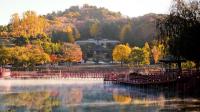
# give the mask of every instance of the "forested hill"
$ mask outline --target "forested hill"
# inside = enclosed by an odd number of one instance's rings
[[[8,25],[4,26],[0,26],[0,37],[24,37],[27,39],[34,38],[43,35],[50,37],[53,42],[69,42],[73,43],[77,40],[84,40],[90,38],[103,38],[115,40],[119,40],[124,43],[127,43],[138,46],[142,46],[146,42],[152,41],[155,36],[156,32],[156,19],[164,17],[164,15],[154,14],[153,13],[138,17],[132,18],[123,15],[119,12],[112,12],[105,8],[98,8],[94,6],[84,5],[80,7],[78,6],[73,6],[68,9],[64,11],[53,12],[42,16],[37,14],[37,12],[31,11],[25,11],[22,18],[16,13],[11,16],[11,21]]]
[[[130,43],[136,45],[140,45],[144,44],[145,41],[150,41],[155,37],[156,31],[155,25],[157,17],[158,18],[163,17],[163,15],[153,14],[153,13],[138,17],[134,18],[129,18],[125,16],[124,16],[119,12],[114,12],[107,10],[109,9],[94,7],[96,6],[83,5],[82,7],[74,6],[70,7],[70,8],[63,11],[53,12],[46,15],[45,16],[50,22],[51,24],[50,31],[53,31],[52,36],[53,36],[53,40],[57,40],[57,39],[62,37],[64,35],[58,30],[65,29],[68,25],[72,26],[77,36],[75,36],[75,40],[80,39],[82,40],[85,39],[97,37],[119,40]]]

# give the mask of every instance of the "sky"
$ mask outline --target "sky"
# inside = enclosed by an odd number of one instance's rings
[[[42,15],[55,11],[55,12],[60,10],[63,11],[71,6],[77,5],[81,6],[84,4],[94,5],[98,7],[103,7],[107,8],[112,11],[120,12],[125,16],[134,17],[141,16],[148,13],[160,13],[164,14],[169,13],[169,9],[172,0],[0,0],[0,25],[5,25],[9,23],[11,15],[14,13],[19,13],[21,16],[25,11],[30,10],[32,10]]]

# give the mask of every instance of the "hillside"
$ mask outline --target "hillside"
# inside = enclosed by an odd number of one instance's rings
[[[53,37],[54,39],[53,40],[60,38],[61,35],[55,33],[57,30],[59,34],[59,30],[64,29],[69,25],[73,27],[74,29],[80,33],[80,38],[77,39],[81,40],[91,38],[95,38],[90,34],[90,30],[93,23],[98,23],[98,31],[96,37],[105,38],[109,39],[120,40],[120,31],[121,33],[123,27],[128,24],[131,26],[131,30],[125,30],[123,38],[121,41],[140,46],[145,43],[144,42],[153,40],[155,36],[156,32],[156,26],[155,26],[157,17],[158,18],[163,17],[163,15],[153,14],[153,13],[138,17],[133,18],[129,18],[125,17],[119,12],[114,12],[107,10],[109,9],[94,7],[96,6],[83,5],[82,7],[74,6],[70,7],[70,8],[63,11],[54,12],[50,13],[45,16],[49,21],[51,24],[49,31],[54,31]]]
[[[11,19],[16,23],[14,24],[10,23],[6,26],[0,26],[0,37],[18,37],[22,36],[29,37],[35,37],[39,34],[44,34],[50,37],[53,42],[70,42],[72,43],[77,40],[83,40],[91,38],[102,38],[114,40],[119,40],[124,43],[128,43],[132,45],[141,46],[146,42],[152,41],[156,34],[156,20],[165,16],[166,15],[156,14],[151,13],[139,17],[129,18],[123,15],[119,12],[112,12],[105,8],[98,8],[95,6],[84,5],[81,7],[77,6],[73,6],[63,11],[53,12],[42,16],[37,14],[33,11],[28,11],[24,13],[24,17],[28,15],[29,19],[25,18],[20,19],[16,13]],[[31,18],[34,18],[35,21],[30,21]],[[29,31],[25,28],[28,27]]]

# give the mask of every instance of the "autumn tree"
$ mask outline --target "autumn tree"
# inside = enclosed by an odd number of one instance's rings
[[[26,11],[23,15],[22,19],[20,19],[17,13],[12,15],[11,22],[13,30],[12,33],[13,37],[19,37],[21,36],[29,38],[30,37],[35,37],[39,34],[45,34],[45,29],[47,28],[48,24],[47,20],[43,17],[42,16],[38,16],[34,11]]]
[[[78,12],[70,12],[64,15],[65,16],[69,18],[76,18],[80,16],[80,13]]]
[[[76,40],[80,38],[80,34],[79,31],[76,27],[71,25],[70,23],[69,25],[65,26],[61,31],[60,29],[58,30],[52,31],[52,35],[51,38],[53,42],[65,42],[74,43],[75,41]]]
[[[21,23],[20,17],[19,17],[18,13],[16,13],[12,15],[11,22],[13,33],[12,31],[12,36],[17,37],[21,36],[21,29],[22,31],[21,27],[19,27]]]
[[[50,57],[51,63],[55,63],[59,61],[58,58],[58,56],[54,54],[50,55]]]
[[[142,48],[136,47],[135,46],[132,50],[132,51],[129,57],[130,57],[130,62],[134,63],[132,64],[142,65],[145,59],[145,53],[144,53]]]
[[[187,61],[181,64],[182,68],[189,69],[195,68],[195,63],[191,61]]]
[[[149,65],[150,63],[150,48],[148,43],[146,42],[143,48],[142,47],[144,54],[144,59],[143,63]]]
[[[113,50],[113,54],[112,52],[113,59],[114,61],[118,61],[121,62],[121,66],[123,66],[123,63],[126,59],[127,61],[131,52],[131,49],[128,44],[124,45],[123,44],[119,44],[118,46],[117,44]]]
[[[152,49],[151,50],[154,61],[154,63],[158,63],[159,59],[163,57],[164,55],[164,45],[162,44],[157,44],[159,45],[154,45]]]
[[[97,20],[93,22],[90,26],[90,33],[91,37],[96,37],[99,32],[100,28],[100,25],[99,20],[98,22]]]
[[[0,25],[0,37],[8,37],[8,33],[7,28],[6,26]]]
[[[76,44],[66,43],[62,46],[63,51],[63,55],[61,60],[65,61],[66,62],[71,62],[69,63],[74,62],[80,62],[82,59],[82,52],[80,46]]]
[[[12,56],[12,64],[16,66],[23,67],[27,67],[28,66],[28,62],[30,58],[31,54],[29,51],[30,50],[25,47],[17,47],[19,46],[11,48],[12,52],[11,54]]]
[[[72,28],[71,26],[67,26],[65,31],[67,36],[67,42],[74,43],[75,41]]]
[[[129,24],[125,24],[127,25],[124,25],[121,29],[119,36],[119,40],[122,41],[124,41],[125,36],[126,38],[127,32],[128,34],[131,30],[131,25]]]
[[[50,55],[55,54],[61,54],[62,48],[61,47],[62,45],[58,43],[44,42],[46,43],[42,43],[41,46],[43,48],[44,52]]]
[[[152,53],[152,54],[154,61],[155,64],[158,63],[159,58],[161,53],[158,48],[157,46],[153,46],[152,51],[151,49]]]
[[[0,64],[3,66],[11,63],[11,57],[12,59],[11,53],[12,51],[10,49],[3,46],[1,46],[0,49]]]
[[[50,62],[50,58],[48,54],[43,51],[43,49],[38,46],[32,46],[31,45],[24,47],[25,46],[21,47],[19,46],[7,48],[1,48],[0,51],[1,55],[0,53],[0,62],[2,65],[11,64],[15,67],[19,68],[20,67],[33,67],[37,64],[42,64]]]

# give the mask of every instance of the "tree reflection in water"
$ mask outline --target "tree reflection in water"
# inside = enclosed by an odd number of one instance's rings
[[[7,94],[3,95],[0,99],[1,99],[1,105],[3,105],[9,110],[13,110],[17,109],[24,110],[28,110],[46,112],[52,111],[53,108],[59,106],[60,104],[59,100],[51,93],[53,92],[24,92],[22,93],[15,93]]]
[[[126,105],[131,104],[132,98],[130,96],[126,95],[121,95],[120,92],[119,94],[117,90],[114,90],[112,94],[113,96],[113,100],[119,104],[122,105]]]
[[[127,95],[114,92],[113,93],[113,97],[114,101],[121,105],[127,105],[132,104],[139,105],[150,106],[155,105],[163,107],[165,102],[165,97],[162,95],[160,95],[160,97],[151,98],[145,97],[132,97],[131,95]]]
[[[72,88],[68,89],[64,92],[62,96],[63,96],[62,99],[62,105],[67,108],[69,108],[67,109],[71,112],[77,112],[77,108],[76,107],[80,104],[81,104],[83,96],[82,89],[83,88],[75,87],[77,88]]]
[[[18,86],[12,85],[0,87],[0,111],[8,111],[25,112],[29,111],[44,112],[52,112],[50,111],[57,112],[119,112],[146,111],[151,112],[160,111],[164,111],[168,112],[173,111],[200,111],[200,97],[193,94],[189,95],[184,94],[180,94],[180,91],[175,88],[171,87],[167,88],[158,87],[152,86],[154,87],[140,87],[119,85],[107,84],[109,85],[103,84],[85,84],[81,85],[77,84],[61,85],[51,85],[29,86]]]
[[[120,109],[120,112],[125,112],[125,108],[123,108],[123,105],[141,105],[145,107],[150,107],[155,106],[159,108],[163,108],[165,104],[165,97],[162,95],[159,96],[161,97],[144,97],[136,95],[134,95],[134,94],[127,91],[119,91],[119,89],[113,89],[112,96],[113,94],[113,100],[120,105],[122,105]]]
[[[112,92],[113,98],[113,99],[117,104],[121,105],[120,108],[120,110],[121,112],[126,110],[127,109],[121,107],[130,106],[130,105],[133,106],[147,108],[156,107],[156,110],[159,111],[164,111],[168,112],[175,111],[200,111],[200,101],[199,97],[193,96],[187,94],[186,93],[184,97],[182,94],[179,94],[179,90],[174,89],[170,87],[151,87],[123,86],[113,86],[113,84],[110,88],[105,86],[105,88],[108,92]]]
[[[71,106],[80,104],[82,100],[83,96],[82,89],[80,88],[73,88],[69,89],[65,94],[64,92],[65,96],[64,98],[63,101],[64,99],[64,104],[68,106]]]

